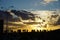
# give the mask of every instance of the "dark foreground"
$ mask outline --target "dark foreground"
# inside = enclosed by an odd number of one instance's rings
[[[16,34],[16,32],[8,33],[7,32],[5,33],[0,33],[1,35],[0,36],[0,40],[60,40],[60,29],[57,30],[48,32],[45,31],[41,32],[32,32],[34,31],[30,32],[25,32],[21,33],[19,30]]]

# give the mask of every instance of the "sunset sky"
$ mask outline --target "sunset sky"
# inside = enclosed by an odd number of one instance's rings
[[[0,0],[0,7],[3,7],[1,8],[0,9],[1,10],[6,10],[10,9],[21,10],[26,10],[32,12],[34,14],[39,14],[37,15],[43,17],[43,19],[46,19],[47,15],[48,17],[49,15],[54,13],[54,12],[58,14],[59,16],[60,14],[60,0]],[[10,6],[15,6],[13,8]]]
[[[9,24],[10,26],[9,27],[15,27],[16,24],[18,25],[19,24],[20,25],[20,24],[23,25],[23,28],[20,29],[25,29],[26,28],[27,29],[28,28],[28,30],[30,30],[30,28],[29,27],[31,27],[31,29],[39,29],[38,27],[42,27],[46,25],[47,27],[49,27],[48,29],[50,30],[50,25],[49,25],[49,22],[50,24],[54,24],[52,25],[51,29],[57,29],[60,28],[60,23],[59,23],[60,22],[60,0],[0,0],[0,12],[1,10],[7,10],[7,12],[10,12],[6,14],[6,13],[3,12],[3,11],[2,12],[3,13],[3,19],[7,14],[11,15],[11,18],[9,18],[9,21],[10,19],[16,19],[17,18],[18,21],[18,18],[19,18],[19,20],[22,20],[22,18],[21,15],[20,16],[18,16],[19,14],[24,13],[23,15],[28,14],[29,12],[32,13],[34,15],[34,14],[37,14],[37,16],[36,15],[34,16],[36,20],[34,21],[35,23],[36,21],[42,23],[42,24],[38,25],[34,23],[34,26],[33,23],[31,23],[32,25],[29,24],[30,25],[26,24],[26,25],[24,25],[24,22],[27,22],[27,21],[30,22],[29,19],[28,20],[24,20],[20,22],[17,22],[15,23],[15,22],[12,22],[11,24],[15,26],[12,26]],[[16,10],[17,13],[14,12],[11,12],[12,9]],[[58,26],[55,28],[55,26],[53,26],[54,25],[57,24]],[[18,13],[18,10],[20,10],[21,13]],[[38,15],[39,16],[38,19],[36,19]],[[21,12],[21,10],[26,10]],[[43,22],[43,20],[45,20],[45,22]],[[16,28],[20,27],[20,26],[18,26]],[[24,18],[27,18],[27,17],[24,17]],[[29,27],[26,26],[28,25]],[[11,9],[10,11],[9,9]],[[57,17],[55,18],[55,16]],[[41,20],[39,20],[41,18]],[[42,19],[42,22],[41,22]],[[39,28],[42,29],[42,28]],[[28,12],[26,13],[26,12]],[[58,14],[56,15],[56,14]],[[8,18],[6,17],[6,18]],[[6,21],[6,22],[8,22]],[[17,24],[17,23],[19,23]],[[41,26],[41,25],[43,25]],[[54,27],[52,28],[52,27]],[[26,11],[26,12],[25,12]],[[18,15],[17,15],[18,14]],[[5,15],[5,16],[4,16]],[[28,15],[27,15],[28,16]],[[9,16],[8,17],[9,17]],[[49,17],[49,18],[48,18]],[[10,22],[9,22],[10,23]],[[13,23],[13,24],[12,23]],[[15,25],[14,24],[15,24]],[[22,27],[22,26],[21,26]],[[35,28],[36,27],[36,28]],[[17,30],[17,29],[16,30]]]

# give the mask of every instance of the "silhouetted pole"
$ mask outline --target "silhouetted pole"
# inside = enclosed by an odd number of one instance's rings
[[[6,32],[8,32],[8,17],[7,15],[6,26]]]

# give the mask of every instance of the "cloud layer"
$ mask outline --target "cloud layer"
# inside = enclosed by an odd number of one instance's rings
[[[56,25],[57,24],[58,25],[60,21],[60,14],[59,10],[55,10],[57,11],[32,11],[33,14],[39,14],[35,16],[39,16],[44,20],[48,21],[49,24]]]
[[[59,0],[43,0],[44,1],[41,3],[46,4],[53,2],[57,2]]]

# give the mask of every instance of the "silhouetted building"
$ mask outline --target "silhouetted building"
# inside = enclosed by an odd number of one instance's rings
[[[38,29],[37,32],[40,32]]]
[[[35,32],[35,30],[30,31],[33,32]]]
[[[16,31],[19,33],[21,33],[21,30]]]
[[[0,20],[0,33],[3,33],[3,24],[4,24],[3,20]]]
[[[25,30],[23,30],[23,32],[28,32]]]

